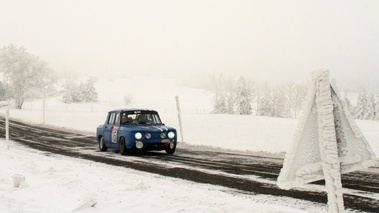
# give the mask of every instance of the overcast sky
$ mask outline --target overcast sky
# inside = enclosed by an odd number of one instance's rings
[[[49,0],[0,0],[0,46],[14,44],[18,46],[23,45],[30,53],[39,56],[54,68],[68,71],[102,73],[106,75],[130,74],[137,73],[155,75],[172,75],[176,77],[204,76],[212,72],[221,72],[227,74],[248,76],[258,81],[280,79],[309,80],[309,73],[321,69],[329,69],[332,75],[342,84],[353,83],[365,85],[379,84],[379,1],[357,0],[326,1],[288,0],[245,0],[133,0],[103,0],[63,0],[59,1]]]

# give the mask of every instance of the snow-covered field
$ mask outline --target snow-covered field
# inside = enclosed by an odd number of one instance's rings
[[[12,143],[10,149],[6,149],[5,141],[1,140],[0,145],[2,152],[0,156],[0,212],[109,212],[133,211],[144,212],[282,212],[326,212],[327,206],[292,199],[258,195],[246,195],[224,188],[185,181],[92,162],[53,155],[49,155]],[[183,136],[185,144],[226,150],[276,153],[281,155],[289,149],[297,123],[297,119],[287,119],[251,116],[209,114],[211,107],[210,103],[211,95],[203,90],[177,86],[177,81],[168,79],[158,79],[138,77],[130,79],[106,80],[97,82],[99,97],[99,103],[71,104],[63,104],[60,97],[47,99],[47,110],[45,116],[46,125],[82,131],[86,134],[94,134],[97,126],[104,122],[107,111],[115,108],[134,107],[152,108],[160,112],[162,120],[168,125],[179,129],[175,100],[175,96],[179,95],[182,110],[183,132],[178,138]],[[10,109],[11,118],[39,124],[43,123],[42,100],[25,102],[23,110]],[[379,155],[379,121],[356,121],[376,154]],[[12,176],[16,174],[21,174],[26,178],[19,188],[14,188]],[[125,96],[132,102],[128,105],[124,104]]]

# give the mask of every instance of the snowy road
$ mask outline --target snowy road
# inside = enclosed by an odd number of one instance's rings
[[[322,203],[326,203],[326,195],[322,181],[308,185],[304,188],[299,188],[288,191],[279,189],[276,185],[276,179],[281,169],[283,160],[281,156],[256,154],[241,154],[209,149],[205,150],[183,144],[178,145],[177,153],[171,156],[161,152],[137,153],[127,156],[122,156],[111,151],[104,153],[98,151],[95,137],[77,133],[69,133],[68,131],[35,126],[19,122],[12,121],[10,127],[10,136],[12,140],[47,153],[45,155],[58,154],[95,161],[138,170],[197,182],[224,186],[230,188],[231,191],[238,191],[242,193],[261,194],[267,194],[277,196],[282,196]],[[375,212],[379,209],[379,167],[374,167],[367,171],[361,171],[348,174],[342,176],[344,191],[344,199],[346,208],[360,211]],[[0,137],[4,137],[4,118],[0,123]]]

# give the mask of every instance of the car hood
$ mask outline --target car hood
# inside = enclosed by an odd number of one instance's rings
[[[137,124],[139,125],[126,125],[121,127],[127,129],[130,131],[139,131],[143,132],[147,131],[152,132],[162,132],[171,131],[175,131],[175,128],[169,127],[170,126],[160,125],[141,125]]]

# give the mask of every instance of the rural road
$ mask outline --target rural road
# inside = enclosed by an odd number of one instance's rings
[[[95,135],[91,135],[60,129],[29,124],[18,121],[10,120],[10,139],[25,146],[42,151],[48,155],[56,154],[79,158],[137,170],[201,183],[217,185],[226,187],[232,192],[251,194],[265,194],[275,196],[281,196],[321,203],[328,203],[323,181],[319,181],[312,184],[307,188],[298,188],[290,190],[282,190],[276,186],[276,180],[282,166],[283,160],[282,156],[247,153],[233,153],[207,148],[206,150],[179,143],[175,155],[168,155],[164,152],[135,153],[126,156],[122,156],[114,151],[102,152],[98,151],[98,146]],[[344,200],[346,209],[368,212],[379,212],[379,169],[378,165],[366,171],[360,171],[342,175],[342,181],[344,189]],[[0,137],[5,137],[5,119],[0,117]]]

